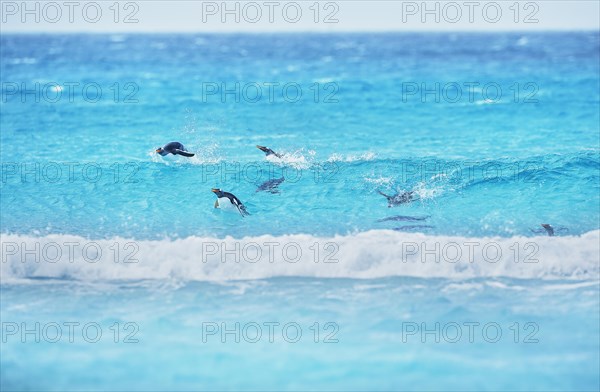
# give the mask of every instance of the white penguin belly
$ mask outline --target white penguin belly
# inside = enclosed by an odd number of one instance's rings
[[[237,211],[237,207],[231,203],[230,199],[226,197],[222,197],[217,199],[218,206],[216,207],[224,210],[228,210],[232,209]]]

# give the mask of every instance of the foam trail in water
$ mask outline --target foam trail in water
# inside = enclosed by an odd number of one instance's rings
[[[282,156],[278,157],[274,155],[265,156],[268,161],[274,164],[283,165],[288,165],[300,169],[305,169],[309,167],[313,163],[316,152],[312,150],[305,151],[303,148],[298,150],[288,152],[284,150],[276,151]]]
[[[360,155],[349,155],[343,156],[345,155],[335,153],[330,156],[327,161],[330,162],[358,162],[371,161],[376,158],[376,154],[372,152],[367,152]]]

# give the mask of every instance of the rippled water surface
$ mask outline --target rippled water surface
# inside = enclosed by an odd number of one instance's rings
[[[105,336],[96,344],[84,340],[30,343],[3,327],[2,388],[23,390],[300,389],[339,390],[598,390],[599,386],[599,311],[600,147],[599,38],[597,33],[187,35],[1,35],[2,72],[1,145],[2,321],[15,324],[97,322]],[[222,342],[220,334],[205,336],[207,326],[237,323],[298,323],[304,335],[296,344],[282,338]],[[244,203],[250,215],[243,218],[236,209],[215,209],[212,187],[232,192]],[[154,149],[176,139],[197,155],[192,158],[156,155]],[[463,335],[455,343],[445,335],[421,335],[422,328],[437,328],[459,324]],[[478,330],[472,342],[466,335],[470,322],[500,327],[501,337],[496,341]],[[408,203],[390,203],[381,193],[392,197],[407,194]],[[269,146],[282,157],[266,157],[256,146]],[[132,333],[138,343],[123,343],[123,334]],[[551,224],[555,236],[549,237],[542,223]],[[114,323],[121,334],[114,343]],[[281,252],[293,243],[295,253]]]

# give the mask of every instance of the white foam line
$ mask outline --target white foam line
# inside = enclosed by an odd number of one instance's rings
[[[597,280],[600,276],[600,230],[592,231],[581,236],[488,238],[433,236],[416,233],[402,233],[386,230],[375,230],[346,236],[318,237],[309,235],[259,236],[240,239],[226,238],[191,237],[173,240],[138,240],[119,238],[91,240],[71,235],[52,235],[40,237],[9,234],[2,235],[0,242],[2,253],[1,271],[3,283],[24,279],[55,278],[89,281],[162,279],[213,281],[247,280],[286,276],[330,278],[353,278],[364,279],[400,276],[467,279],[482,277],[505,277],[529,279],[564,279]],[[129,255],[133,263],[124,262]]]

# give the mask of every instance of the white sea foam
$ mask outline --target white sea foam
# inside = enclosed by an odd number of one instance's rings
[[[389,177],[381,176],[377,177],[373,176],[375,177],[364,177],[365,182],[372,184],[379,185],[377,186],[388,185],[393,184],[394,180],[394,178],[393,177]]]
[[[266,160],[274,164],[288,165],[300,169],[304,169],[310,167],[310,166],[314,160],[316,153],[314,150],[299,149],[294,151],[288,151],[282,150],[278,151],[282,157],[279,157],[272,155],[266,156]]]
[[[486,277],[503,277],[533,279],[566,279],[597,280],[600,276],[600,231],[592,231],[581,236],[549,237],[475,238],[465,237],[431,236],[422,234],[377,230],[350,235],[329,237],[317,237],[309,235],[261,236],[236,239],[229,237],[223,239],[195,237],[173,240],[135,240],[120,238],[89,240],[74,235],[52,235],[40,237],[9,234],[2,235],[1,242],[2,255],[1,270],[3,283],[43,278],[52,278],[85,281],[142,280],[178,280],[215,281],[250,280],[284,276],[330,278],[354,278],[365,279],[398,276],[463,279]]]
[[[368,152],[358,155],[344,155],[335,153],[330,156],[327,161],[332,162],[346,162],[367,161],[371,161],[376,158],[376,154],[372,152]]]

